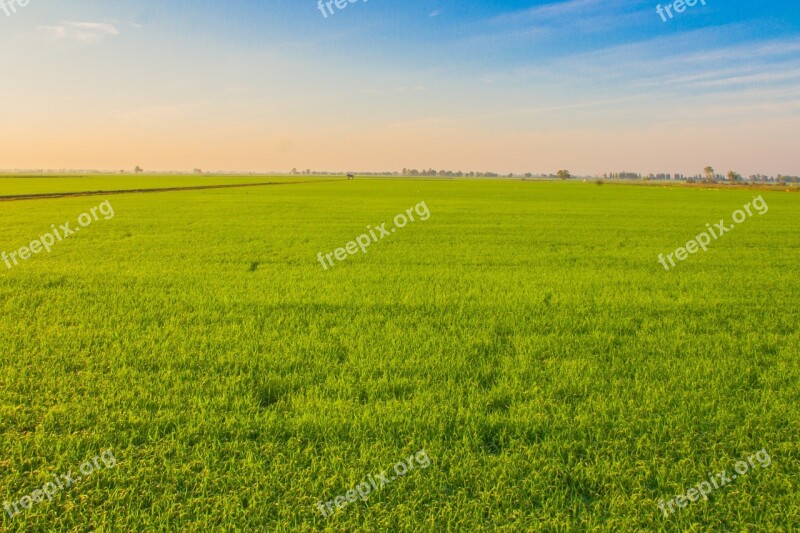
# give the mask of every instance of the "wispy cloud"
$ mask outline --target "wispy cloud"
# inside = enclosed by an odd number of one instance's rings
[[[429,15],[429,17],[435,17],[440,15],[441,13],[442,15],[442,10],[433,10]]]
[[[619,0],[568,0],[538,6],[503,14],[493,18],[494,23],[541,27],[557,27],[581,25],[587,27],[596,26],[596,23],[602,21],[607,22],[614,17],[618,18],[626,12],[639,10],[634,2]]]
[[[85,44],[96,44],[101,42],[108,37],[119,35],[119,32],[115,25],[108,23],[96,22],[66,21],[57,25],[49,26],[39,26],[39,30],[45,33],[54,39],[62,39],[71,40]]]
[[[490,47],[508,45],[518,48],[526,43],[538,42],[547,46],[556,39],[567,41],[568,46],[561,48],[571,48],[575,46],[602,45],[609,36],[617,38],[629,29],[641,27],[647,18],[647,9],[642,6],[643,0],[566,0],[502,13],[489,18],[461,41],[468,45],[477,45]],[[563,39],[568,34],[571,38]]]
[[[549,20],[562,18],[566,16],[572,16],[584,14],[588,11],[596,11],[608,3],[598,0],[569,0],[567,1],[557,2],[529,8],[498,16],[494,20],[507,22],[514,21]]]

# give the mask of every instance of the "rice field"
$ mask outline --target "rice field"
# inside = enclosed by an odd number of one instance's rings
[[[21,175],[0,175],[0,197],[42,194],[113,191],[152,189],[187,188],[262,183],[290,183],[331,179],[307,176],[265,176],[261,175],[249,176],[120,176],[99,175],[52,177],[37,177]]]
[[[107,200],[115,212],[9,269],[0,261],[0,501],[9,505],[106,451],[113,451],[114,467],[100,460],[91,473],[38,502],[1,514],[6,531],[724,531],[790,531],[800,529],[800,349],[799,318],[800,196],[786,192],[493,180],[331,180],[293,185],[0,202],[0,252],[16,250]],[[140,179],[0,178],[0,195],[140,188]],[[668,271],[657,260],[760,195],[769,207]],[[325,270],[317,259],[420,203],[425,201],[431,217],[415,221]],[[666,513],[658,506],[764,449],[770,459],[695,502]],[[430,460],[342,507],[336,498],[423,450]],[[195,183],[206,178],[151,178],[152,183]],[[222,184],[253,178],[212,178]]]

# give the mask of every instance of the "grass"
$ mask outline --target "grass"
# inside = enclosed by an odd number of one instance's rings
[[[0,196],[76,192],[117,191],[126,190],[188,187],[258,183],[276,183],[331,179],[309,176],[154,176],[102,176],[94,175],[88,176],[40,177],[0,175]]]
[[[108,199],[116,213],[10,270],[0,270],[0,501],[15,500],[106,449],[112,449],[118,463],[12,518],[1,517],[7,530],[288,531],[764,530],[788,531],[800,528],[800,429],[800,360],[797,259],[800,248],[800,201],[796,195],[760,191],[771,210],[754,217],[667,273],[657,260],[751,200],[751,191],[611,186],[577,183],[360,180],[273,187],[12,202],[0,205],[0,251],[16,250],[49,229]],[[666,519],[656,506],[765,447],[773,465],[752,472]],[[325,520],[315,508],[423,448],[431,466],[411,473]],[[329,252],[424,200],[432,213],[324,272],[315,256]]]

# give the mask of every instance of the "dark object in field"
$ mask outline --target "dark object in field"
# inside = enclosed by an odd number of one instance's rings
[[[352,174],[347,174],[348,181],[349,180],[354,179],[355,176]]]

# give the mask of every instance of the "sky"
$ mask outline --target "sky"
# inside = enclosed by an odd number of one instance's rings
[[[285,171],[291,168],[338,171],[399,170],[406,167],[473,171],[553,173],[564,167],[579,176],[618,172],[699,174],[707,164],[722,172],[800,175],[800,3],[795,0],[704,0],[679,12],[668,2],[628,0],[507,1],[419,0],[359,0],[328,11],[315,0],[138,0],[32,0],[0,1],[0,169],[133,169],[176,171]]]

